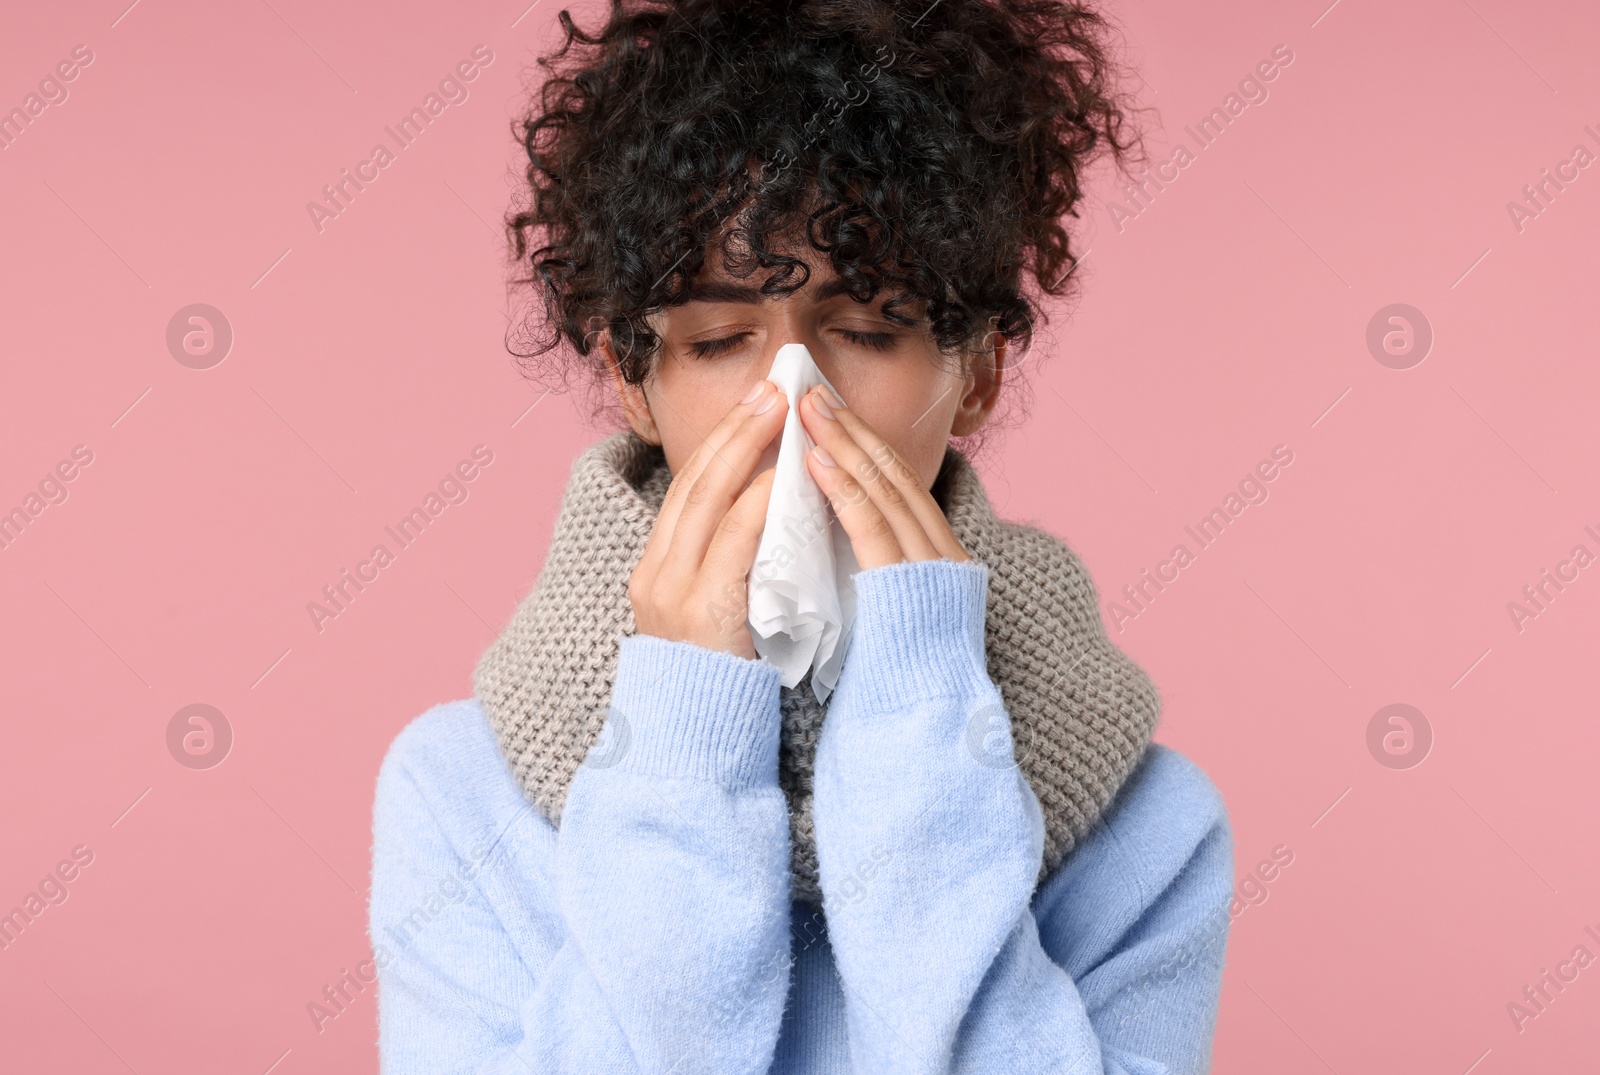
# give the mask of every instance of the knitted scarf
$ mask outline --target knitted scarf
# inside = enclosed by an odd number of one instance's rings
[[[1074,551],[1044,529],[998,519],[968,458],[949,444],[932,492],[966,553],[990,569],[985,631],[987,668],[1010,718],[1016,762],[1038,797],[1046,826],[1041,882],[1089,831],[1147,749],[1159,712],[1160,696],[1146,674],[1107,637],[1092,582]],[[626,586],[643,552],[671,478],[662,449],[625,430],[585,448],[572,467],[546,558],[533,588],[475,668],[475,690],[509,767],[527,798],[557,825],[571,779],[603,729],[622,637],[636,630]],[[814,697],[809,673],[793,688],[781,687],[780,783],[790,805],[792,896],[822,906],[811,814],[813,758],[827,708]]]

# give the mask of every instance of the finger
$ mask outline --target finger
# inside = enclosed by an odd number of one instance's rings
[[[724,638],[748,620],[748,576],[758,551],[776,472],[774,468],[768,468],[754,477],[717,526],[706,553],[701,570],[701,582],[708,601],[724,613],[717,618]]]
[[[683,494],[670,545],[662,562],[662,570],[683,579],[699,573],[715,530],[748,483],[767,446],[782,427],[786,416],[787,397],[775,388],[764,392],[746,413],[723,444],[707,457],[696,478]]]
[[[836,463],[828,466],[818,455],[819,445],[806,455],[807,468],[820,489],[826,497],[849,538],[859,568],[864,570],[871,567],[902,562],[906,557],[893,528],[871,497],[852,476]]]
[[[826,391],[820,387],[804,397],[802,406],[811,410],[812,420],[807,423],[817,441],[845,472],[866,492],[893,531],[906,560],[935,560],[943,554],[929,533],[949,529],[941,511],[921,482],[920,476],[854,412],[844,406],[827,404],[833,420],[818,405],[818,392]]]
[[[916,469],[857,414],[830,392],[824,399],[835,421],[830,423],[808,396],[801,412],[808,428],[816,430],[825,446],[837,444],[847,454],[859,450],[866,458],[854,471],[898,533],[910,559],[921,560],[942,557],[952,560],[971,560],[950,528],[950,522]]]
[[[666,492],[649,540],[641,560],[641,567],[648,572],[658,572],[673,544],[678,519],[688,492],[710,461],[714,460],[739,427],[757,409],[763,406],[773,393],[782,394],[771,381],[764,380],[758,383],[762,390],[755,399],[735,404],[705,437],[672,479]]]

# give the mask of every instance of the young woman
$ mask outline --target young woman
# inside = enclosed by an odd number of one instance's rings
[[[536,586],[477,667],[474,698],[432,708],[398,734],[378,774],[370,931],[379,978],[380,1052],[384,1072],[847,1073],[1193,1073],[1208,1070],[1232,892],[1231,839],[1219,794],[1192,762],[1150,741],[1160,701],[1148,677],[1106,638],[1092,585],[1073,551],[1047,531],[997,518],[967,455],[1009,392],[1038,307],[1023,285],[1060,295],[1075,262],[1062,218],[1077,213],[1083,167],[1100,151],[1129,151],[1099,14],[1058,0],[696,0],[638,6],[615,0],[605,27],[586,35],[562,12],[566,40],[522,129],[532,199],[509,222],[550,327],[530,353],[574,352],[626,425],[577,457]],[[854,625],[836,682],[825,692],[757,657],[743,605],[772,484],[760,461],[794,407],[816,447],[804,462],[856,556]],[[765,378],[780,346],[803,342],[833,387],[793,399]]]

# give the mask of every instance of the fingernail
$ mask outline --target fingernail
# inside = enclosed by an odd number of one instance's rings
[[[824,390],[820,388],[813,394],[813,404],[819,414],[823,417],[830,420],[836,420],[834,416],[833,412],[826,399]]]
[[[780,393],[774,392],[770,396],[763,404],[756,409],[753,413],[758,415],[765,413],[774,407],[778,401]]]
[[[741,401],[742,404],[748,404],[753,402],[765,389],[767,382],[764,380],[759,380],[752,386],[747,394]]]
[[[837,466],[836,462],[821,444],[816,444],[813,449],[813,453],[823,465],[831,467]]]

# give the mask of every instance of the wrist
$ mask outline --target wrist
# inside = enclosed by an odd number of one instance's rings
[[[853,578],[857,609],[839,690],[845,691],[847,678],[873,709],[891,708],[919,698],[969,696],[993,686],[988,676],[985,646],[988,581],[988,566],[974,560],[956,561],[941,559],[883,565],[858,572]]]
[[[775,785],[779,736],[779,690],[782,672],[774,665],[685,641],[673,641],[651,635],[637,634],[622,637],[607,722],[613,743],[606,753],[608,768],[659,776],[710,781],[736,787]]]

